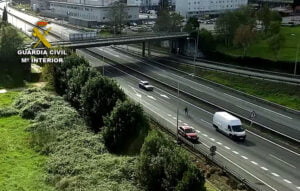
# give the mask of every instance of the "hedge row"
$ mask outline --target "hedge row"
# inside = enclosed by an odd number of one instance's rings
[[[57,190],[101,190],[105,191],[116,190],[142,190],[135,185],[135,157],[121,156],[117,156],[109,154],[103,142],[102,134],[96,134],[89,131],[84,121],[74,109],[60,97],[52,95],[39,89],[30,89],[23,92],[15,102],[14,105],[20,112],[20,116],[34,120],[32,124],[28,129],[31,133],[30,142],[35,149],[49,156],[45,168],[48,174],[47,178],[47,182],[55,186]]]

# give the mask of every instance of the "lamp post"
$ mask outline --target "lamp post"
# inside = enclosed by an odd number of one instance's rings
[[[300,41],[298,38],[297,42],[297,46],[295,58],[294,70],[293,74],[294,74],[295,77],[297,73],[297,67],[298,57],[299,51]],[[295,34],[291,34],[291,36],[297,36]]]
[[[197,75],[196,74],[196,60],[197,48],[197,44],[198,44],[196,39],[190,38],[188,36],[187,40],[194,40],[195,45],[194,56],[194,67],[193,76]]]

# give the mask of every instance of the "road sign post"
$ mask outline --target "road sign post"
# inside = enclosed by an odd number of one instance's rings
[[[217,147],[215,146],[211,146],[210,149],[210,154],[212,157],[212,161],[215,154],[216,156],[216,153]]]

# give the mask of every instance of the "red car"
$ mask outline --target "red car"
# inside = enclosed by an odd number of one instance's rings
[[[197,134],[193,128],[189,126],[180,126],[178,129],[178,133],[182,136],[189,140],[194,141],[198,141],[199,138]]]

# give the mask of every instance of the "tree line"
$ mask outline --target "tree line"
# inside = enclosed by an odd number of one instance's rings
[[[54,65],[52,69],[53,73],[53,84],[57,93],[65,98],[77,110],[94,132],[102,134],[104,143],[109,151],[117,154],[140,153],[136,165],[136,181],[146,190],[176,190],[180,191],[187,190],[205,190],[204,183],[205,182],[203,174],[191,161],[185,151],[177,147],[164,135],[156,130],[152,130],[148,133],[150,124],[148,118],[140,105],[133,102],[127,97],[114,80],[101,75],[96,69],[89,67],[88,61],[83,58],[73,54],[65,58],[64,64]]]

